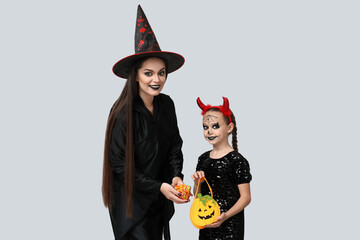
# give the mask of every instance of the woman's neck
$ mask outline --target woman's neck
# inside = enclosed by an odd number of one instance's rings
[[[152,113],[153,113],[153,106],[154,106],[153,104],[154,96],[142,94],[141,93],[139,94],[144,103],[145,107]]]

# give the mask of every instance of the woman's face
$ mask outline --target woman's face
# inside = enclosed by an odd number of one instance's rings
[[[233,124],[231,123],[228,125],[226,122],[222,113],[217,111],[213,111],[209,110],[211,111],[206,112],[203,117],[203,124],[204,136],[205,138],[210,144],[215,145],[219,144],[220,145],[227,143],[229,134],[232,132],[233,128]]]
[[[144,61],[141,68],[137,71],[137,81],[139,84],[139,93],[140,97],[145,98],[151,96],[153,97],[159,95],[165,83],[166,79],[166,69],[164,61],[159,58],[153,57]]]

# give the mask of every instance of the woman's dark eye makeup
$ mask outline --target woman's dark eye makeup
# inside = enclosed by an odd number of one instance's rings
[[[152,77],[153,73],[149,71],[143,73],[145,74],[145,75],[150,77],[151,75]],[[165,75],[165,71],[162,71],[158,73],[160,77],[161,76],[164,76]]]
[[[208,129],[208,126],[203,125],[203,129],[206,130]]]
[[[152,73],[150,72],[145,72],[144,74],[147,76],[152,76]]]

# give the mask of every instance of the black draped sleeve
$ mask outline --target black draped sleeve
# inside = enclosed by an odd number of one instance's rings
[[[169,110],[171,114],[171,118],[173,123],[173,127],[171,136],[171,142],[169,154],[168,159],[169,157],[169,162],[170,168],[172,172],[172,177],[179,177],[183,179],[182,169],[183,165],[183,157],[182,150],[181,150],[183,142],[181,137],[179,131],[177,123],[176,113],[174,104],[170,97],[169,98]]]
[[[123,111],[119,113],[119,114],[114,125],[111,138],[110,147],[110,155],[109,157],[111,166],[115,174],[117,174],[119,178],[122,183],[124,182],[125,172],[125,161],[126,139],[126,132],[125,128],[126,126],[125,119],[125,115]],[[161,182],[154,179],[146,175],[137,169],[135,167],[135,174],[134,183],[135,191],[145,194],[152,199],[156,199],[160,191]]]

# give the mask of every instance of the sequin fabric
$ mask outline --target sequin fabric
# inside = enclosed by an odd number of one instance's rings
[[[214,159],[210,158],[210,150],[201,155],[198,160],[196,171],[205,171],[205,176],[211,187],[213,192],[214,199],[218,202],[221,212],[226,212],[236,203],[240,196],[237,184],[248,183],[252,180],[252,177],[248,161],[240,154],[236,151],[231,152],[219,159]],[[244,238],[244,211],[242,211],[225,221],[219,228],[206,228],[200,230],[199,239],[208,240],[242,239]],[[201,184],[201,194],[211,194],[206,183]]]

